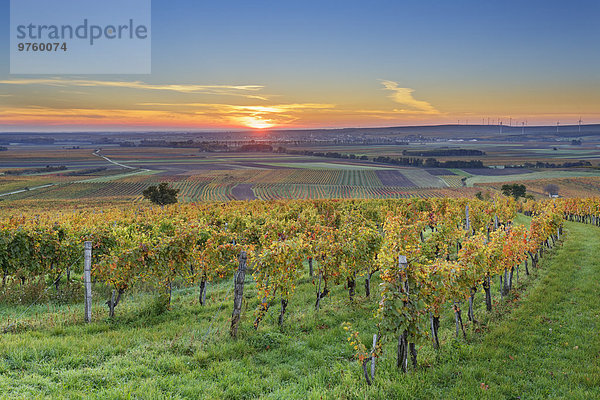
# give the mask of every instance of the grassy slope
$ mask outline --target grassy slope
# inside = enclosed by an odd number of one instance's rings
[[[393,342],[385,347],[386,355],[379,361],[375,385],[367,388],[351,355],[341,323],[348,320],[363,333],[365,343],[374,330],[371,316],[376,304],[363,298],[360,284],[357,304],[350,305],[341,287],[335,289],[332,296],[324,299],[319,314],[312,311],[314,292],[308,277],[304,277],[289,308],[285,328],[280,331],[275,321],[280,307],[274,306],[257,332],[252,329],[252,311],[256,306],[255,291],[249,279],[246,289],[247,307],[242,322],[239,341],[230,340],[227,335],[228,321],[231,311],[230,281],[209,287],[209,306],[203,308],[198,305],[193,291],[186,289],[176,292],[172,311],[160,315],[153,311],[151,299],[141,295],[134,295],[117,308],[117,321],[108,321],[105,309],[96,308],[94,318],[97,322],[87,326],[80,323],[81,307],[62,307],[41,317],[34,314],[45,310],[44,306],[37,307],[29,316],[31,322],[46,325],[18,334],[0,335],[0,398],[254,398],[518,398],[600,398],[600,343],[598,339],[600,266],[595,251],[600,245],[600,229],[569,223],[567,239],[551,258],[547,258],[537,280],[520,279],[528,286],[524,296],[509,303],[502,303],[490,317],[481,309],[482,295],[478,294],[476,316],[482,321],[484,334],[474,332],[468,327],[468,344],[453,338],[452,314],[446,313],[442,322],[442,350],[436,354],[428,343],[419,344],[420,369],[405,376],[396,371]],[[0,309],[0,315],[16,315],[22,308]]]
[[[600,262],[594,253],[600,245],[600,229],[578,224],[568,224],[568,238],[552,258],[547,261],[539,279],[521,300],[519,305],[505,321],[500,322],[477,344],[461,351],[461,356],[453,363],[444,363],[430,373],[430,379],[448,380],[441,390],[434,389],[429,381],[423,385],[423,392],[434,396],[455,398],[477,396],[474,388],[483,383],[490,388],[484,391],[492,398],[600,398],[600,343],[598,339],[600,300],[598,293],[598,283],[600,279]]]

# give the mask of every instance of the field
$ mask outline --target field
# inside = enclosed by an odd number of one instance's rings
[[[484,168],[474,169],[414,168],[389,165],[354,159],[342,159],[275,153],[242,153],[220,152],[210,153],[184,148],[123,148],[112,145],[102,146],[101,152],[95,155],[96,146],[67,150],[58,146],[11,146],[10,150],[0,154],[0,171],[64,165],[68,168],[59,172],[0,176],[0,199],[5,202],[16,201],[57,200],[78,199],[88,201],[111,198],[116,201],[140,201],[143,190],[150,185],[167,182],[180,191],[180,201],[190,202],[257,199],[332,198],[397,198],[450,196],[448,197],[472,196],[481,189],[497,191],[503,183],[524,182],[534,196],[544,196],[544,190],[537,182],[558,182],[562,196],[600,194],[596,180],[600,179],[600,172],[594,168],[564,169]],[[486,156],[480,157],[489,165],[500,164],[509,158],[514,162],[527,158],[528,161],[563,162],[566,154],[573,154],[567,161],[585,158],[594,161],[595,145],[590,143],[583,147],[566,144],[553,144],[558,150],[545,151],[546,143],[452,142],[424,142],[417,146],[410,144],[406,146],[299,146],[296,150],[351,152],[356,155],[381,156],[402,156],[402,151],[461,149],[478,149],[486,152]],[[470,157],[437,157],[441,159],[468,160]],[[84,173],[97,168],[107,169],[100,172]],[[573,182],[588,182],[576,186]]]
[[[477,184],[509,182],[530,181],[536,180],[534,181],[558,178],[585,178],[589,177],[596,178],[600,177],[600,171],[594,170],[590,171],[550,171],[536,172],[513,175],[487,176],[480,175],[467,178],[466,182],[468,186],[471,186]]]
[[[392,198],[437,196],[442,192],[431,191],[450,187],[444,180],[422,169],[412,168],[398,168],[354,162],[284,155],[239,154],[191,155],[188,150],[175,152],[168,149],[136,149],[132,150],[110,149],[101,153],[115,162],[137,168],[133,170],[121,170],[105,176],[64,180],[61,174],[50,174],[34,182],[52,182],[60,185],[15,195],[15,199],[62,199],[71,198],[87,200],[100,197],[114,196],[132,200],[139,200],[145,187],[165,181],[180,190],[180,198],[184,201],[218,201],[254,199],[303,198]],[[16,180],[12,178],[0,178],[7,192],[21,188],[34,178],[28,176]],[[110,165],[104,159],[97,159],[97,166]]]
[[[480,140],[466,139],[435,141],[424,139],[420,141],[412,141],[408,144],[399,146],[389,145],[347,146],[335,146],[334,151],[353,153],[360,155],[366,155],[370,157],[379,156],[402,157],[403,151],[412,152],[455,149],[476,150],[485,152],[485,156],[479,156],[475,158],[483,160],[485,165],[500,165],[539,161],[561,163],[567,161],[587,160],[593,163],[600,160],[597,146],[599,142],[597,137],[587,137],[582,145],[573,145],[563,137],[561,142],[547,137],[538,137],[535,141],[530,138],[520,141],[518,137],[512,137],[510,142],[496,136],[492,139]],[[442,161],[460,159],[469,160],[475,157],[468,156],[447,156],[443,157],[435,157]],[[324,151],[323,147],[306,145],[298,148],[305,150]]]
[[[568,178],[561,177],[557,178],[544,178],[540,179],[519,181],[519,183],[526,185],[528,192],[541,196],[547,195],[544,188],[548,185],[556,185],[559,189],[559,195],[563,197],[580,198],[597,196],[600,189],[600,178],[596,177],[587,178],[585,177],[576,177]],[[500,190],[504,182],[494,183],[478,184],[473,187],[484,189]]]

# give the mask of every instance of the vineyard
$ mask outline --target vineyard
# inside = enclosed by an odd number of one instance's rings
[[[464,186],[463,177],[458,175],[443,175],[439,177],[450,187],[455,188],[459,188]]]
[[[574,177],[572,178],[564,178],[542,179],[522,181],[527,187],[529,192],[541,195],[542,196],[547,196],[547,193],[545,189],[548,185],[557,185],[560,197],[578,198],[595,197],[600,189],[600,178],[596,177]],[[480,188],[491,188],[495,190],[500,190],[503,183],[496,183],[492,184],[481,184],[475,185]]]
[[[278,346],[274,331],[292,329],[288,324],[298,324],[311,331],[319,326],[330,327],[319,315],[341,306],[350,359],[359,361],[350,374],[365,386],[378,383],[377,365],[393,360],[400,373],[417,372],[424,363],[432,362],[431,355],[444,350],[452,331],[457,342],[466,342],[479,325],[505,301],[515,298],[516,281],[537,274],[543,257],[561,241],[564,219],[600,225],[600,201],[595,199],[516,202],[502,196],[492,200],[444,199],[235,202],[178,205],[164,208],[143,206],[62,212],[27,212],[1,215],[0,258],[3,297],[8,291],[47,283],[56,291],[79,292],[73,289],[81,286],[83,242],[92,242],[92,275],[95,297],[94,321],[107,318],[99,308],[105,302],[109,320],[131,319],[126,297],[145,295],[166,308],[162,321],[178,316],[178,307],[185,307],[178,294],[193,293],[194,303],[219,317],[215,329],[211,317],[208,331],[229,332],[230,340],[218,333],[222,340],[236,342],[236,337],[251,338],[263,330],[268,338],[266,346]],[[39,330],[39,322],[9,317],[0,327],[7,334]],[[234,304],[234,319],[226,320],[221,312],[224,302]],[[356,320],[356,307],[370,309],[370,318]],[[516,221],[518,211],[531,217],[526,226]],[[81,324],[75,320],[60,322],[64,326]],[[312,302],[308,296],[307,285],[312,287]],[[230,279],[236,279],[235,292]]]
[[[140,200],[143,190],[151,184],[157,184],[161,181],[169,182],[171,187],[180,190],[179,199],[183,202],[202,202],[206,201],[219,202],[254,199],[266,200],[299,199],[397,199],[450,197],[457,198],[474,195],[481,189],[461,187],[460,179],[454,179],[447,184],[452,187],[430,188],[419,188],[414,186],[384,186],[328,185],[293,183],[230,183],[219,180],[211,180],[207,177],[192,177],[188,179],[175,179],[176,177],[162,177],[155,181],[146,179],[141,181],[92,182],[63,184],[16,195],[10,199],[50,200],[55,199],[81,199],[86,201],[109,197],[121,198],[123,200]]]
[[[198,164],[185,164],[190,156],[163,160],[155,153],[142,154],[137,162],[144,168],[173,168],[169,169],[146,169],[132,170],[114,167],[90,173],[76,167],[63,172],[38,175],[13,175],[0,176],[1,200],[27,201],[80,199],[86,202],[107,200],[140,202],[144,188],[164,182],[179,190],[179,202],[223,202],[236,200],[351,199],[397,199],[446,197],[457,198],[473,196],[480,191],[500,192],[501,186],[507,182],[522,181],[532,195],[542,197],[546,195],[544,188],[550,184],[558,185],[560,197],[584,197],[596,195],[600,189],[599,180],[593,171],[535,171],[522,168],[497,169],[493,168],[468,169],[418,168],[390,168],[383,165],[326,163],[284,158],[289,163],[276,163],[277,158],[263,160],[255,156],[246,157],[232,156],[221,159],[197,158]],[[128,163],[133,160],[122,155],[120,161]],[[208,160],[215,161],[214,167]]]

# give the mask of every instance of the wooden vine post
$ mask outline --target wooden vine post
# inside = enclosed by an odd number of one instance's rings
[[[90,324],[92,317],[91,318],[92,305],[92,299],[91,276],[92,248],[92,242],[87,240],[84,244],[84,275],[85,297],[85,322]]]
[[[234,282],[234,306],[232,316],[230,332],[231,337],[236,338],[237,336],[238,326],[240,318],[243,298],[243,291],[246,271],[247,263],[247,254],[245,251],[241,251],[239,258],[239,263],[238,270],[235,275]]]
[[[399,336],[398,342],[397,355],[397,367],[401,368],[403,372],[407,372],[408,360],[408,331],[404,330]],[[403,255],[399,255],[399,268],[401,273],[405,271],[407,267],[407,258]],[[408,291],[409,288],[407,279],[405,283],[405,281],[401,280],[399,290],[400,294],[405,293],[407,298],[409,294]],[[406,306],[407,301],[405,301]]]
[[[375,355],[377,343],[377,334],[374,334],[373,337],[373,344],[371,362],[371,381],[375,380],[374,379],[375,373],[375,362],[376,364]]]
[[[469,232],[470,235],[470,220],[469,209],[469,205],[467,204],[465,208],[465,216],[466,222],[465,224],[466,228],[465,228],[467,232]]]
[[[377,334],[373,334],[373,346],[371,352],[371,356],[363,361],[363,369],[364,375],[368,385],[371,385],[374,380],[375,372],[375,357],[377,341]],[[368,366],[370,360],[370,373],[369,375]]]

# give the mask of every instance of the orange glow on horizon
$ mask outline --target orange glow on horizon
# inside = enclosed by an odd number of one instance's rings
[[[173,83],[165,84],[152,84],[136,81],[111,81],[58,78],[30,79],[14,79],[0,80],[0,131],[37,127],[83,129],[87,127],[180,129],[265,130],[272,128],[284,129],[357,128],[452,124],[483,124],[513,121],[518,126],[523,123],[553,125],[559,120],[564,124],[577,124],[580,117],[587,124],[599,121],[600,115],[597,111],[595,94],[561,93],[571,98],[577,94],[577,101],[566,108],[562,102],[554,101],[550,90],[535,95],[528,92],[507,94],[502,97],[471,93],[467,96],[457,96],[458,89],[454,92],[428,93],[391,80],[373,81],[370,86],[347,96],[324,90],[292,98],[285,94],[269,93],[264,85],[206,85]],[[23,104],[22,98],[35,98],[34,104]]]
[[[238,118],[239,122],[243,124],[246,127],[257,129],[267,129],[275,126],[275,124],[269,121],[273,120],[265,119],[259,116],[249,116],[243,117]]]
[[[425,125],[456,124],[459,119],[465,125],[465,115],[416,115],[404,114],[382,110],[359,110],[304,106],[275,106],[269,107],[213,105],[204,109],[190,106],[190,110],[166,106],[161,109],[116,109],[82,108],[17,107],[0,108],[0,131],[20,130],[30,128],[37,129],[45,127],[54,130],[62,128],[86,130],[87,128],[128,129],[196,129],[241,130],[246,129],[267,130],[271,128],[288,129],[311,129],[356,127],[360,128],[411,125]],[[522,120],[528,119],[529,124],[555,125],[555,121],[560,120],[562,124],[576,124],[580,116],[586,124],[597,123],[599,114],[581,114],[545,114],[521,116]],[[486,124],[487,120],[470,114],[468,118],[471,124]],[[513,124],[517,124],[518,117],[513,117]],[[502,118],[505,124],[509,118]]]

